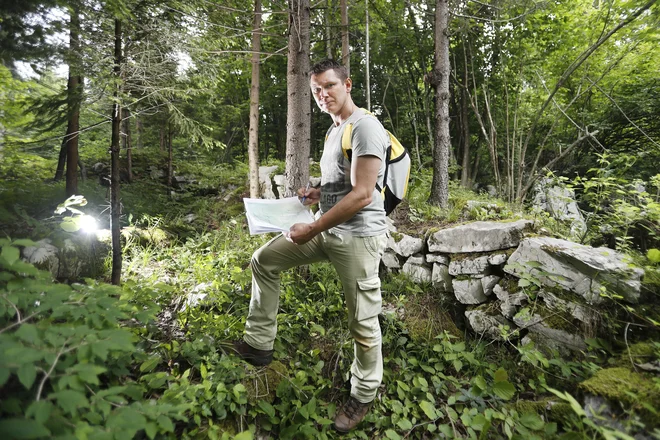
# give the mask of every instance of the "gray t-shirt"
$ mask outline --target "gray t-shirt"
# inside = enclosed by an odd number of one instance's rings
[[[385,168],[385,155],[390,142],[389,137],[380,122],[374,117],[369,115],[362,109],[357,109],[348,119],[338,126],[333,126],[329,131],[325,142],[323,154],[320,162],[321,172],[321,188],[320,209],[322,213],[326,212],[344,198],[352,189],[350,178],[351,162],[345,158],[342,149],[342,136],[348,123],[353,124],[351,139],[352,157],[367,156],[375,156],[381,159],[381,164],[378,175],[377,184],[382,187]],[[387,231],[383,199],[379,191],[375,188],[371,203],[357,213],[349,220],[331,229],[330,232],[357,236],[378,236]]]

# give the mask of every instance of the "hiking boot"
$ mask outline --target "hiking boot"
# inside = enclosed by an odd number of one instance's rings
[[[272,362],[274,350],[262,350],[254,348],[244,341],[243,340],[234,342],[233,349],[242,359],[255,366],[265,366]]]
[[[355,428],[368,412],[371,406],[372,402],[366,403],[361,403],[353,397],[350,397],[341,410],[336,416],[334,422],[334,426],[336,430],[342,433],[346,433]]]

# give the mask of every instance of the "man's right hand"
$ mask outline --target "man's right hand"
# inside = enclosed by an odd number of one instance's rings
[[[320,200],[320,196],[321,192],[319,188],[310,188],[308,189],[304,188],[300,188],[297,192],[298,197],[301,199],[302,203],[306,206],[317,204]]]

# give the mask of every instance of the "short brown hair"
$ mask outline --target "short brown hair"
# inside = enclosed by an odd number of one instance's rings
[[[332,59],[326,59],[322,61],[317,63],[311,68],[309,72],[310,76],[313,75],[318,75],[325,72],[332,69],[343,82],[349,77],[346,67],[341,64],[337,61]]]

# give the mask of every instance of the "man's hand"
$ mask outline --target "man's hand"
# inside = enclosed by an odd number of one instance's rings
[[[298,197],[301,198],[302,203],[306,206],[313,205],[319,203],[320,199],[320,195],[321,191],[317,188],[300,188],[297,192]]]
[[[313,223],[297,223],[292,225],[287,235],[287,239],[296,244],[301,245],[306,243],[315,237],[317,234],[314,229]]]

